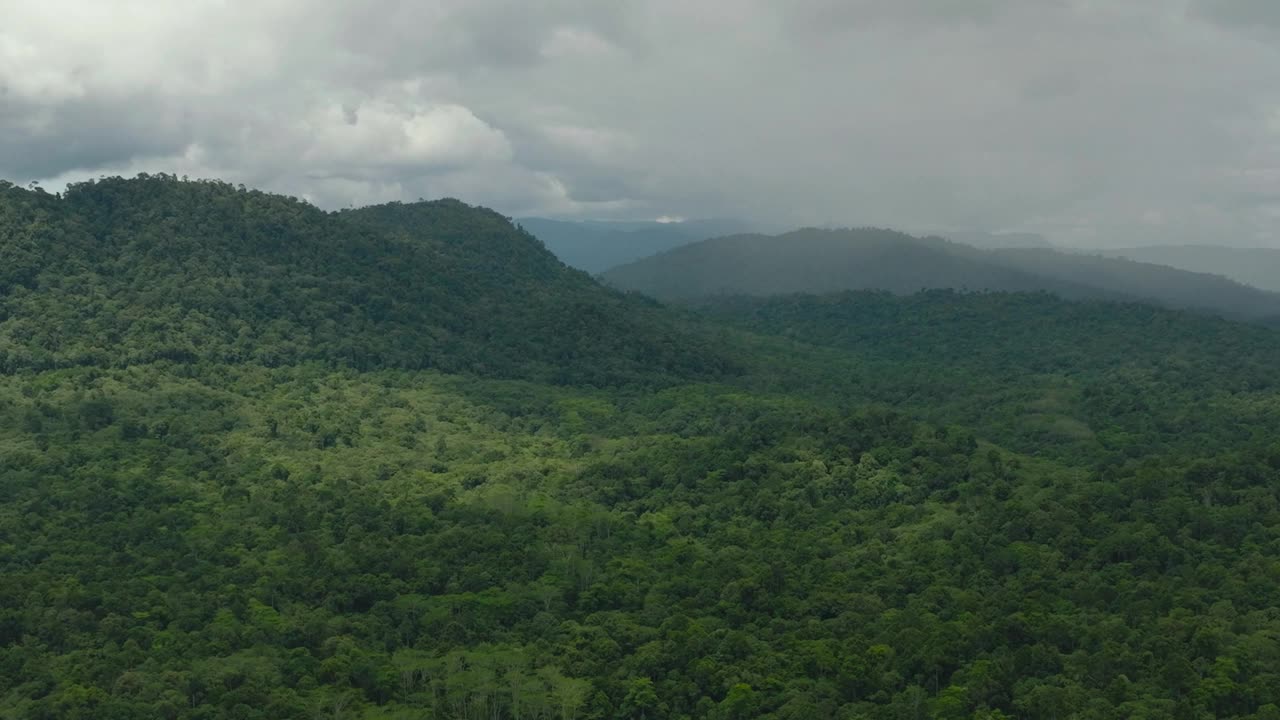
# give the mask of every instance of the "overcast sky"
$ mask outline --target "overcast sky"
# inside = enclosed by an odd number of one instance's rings
[[[1165,241],[1280,246],[1280,2],[1273,0],[412,0],[0,0],[0,176],[22,184],[36,179],[53,189],[70,180],[151,170],[218,178],[302,196],[326,208],[451,195],[513,215],[648,218],[661,216],[736,217],[785,225],[820,224],[1039,231],[1060,242],[1114,245]]]

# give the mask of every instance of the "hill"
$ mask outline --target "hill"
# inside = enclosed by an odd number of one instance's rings
[[[699,240],[743,231],[742,224],[733,221],[697,220],[663,223],[653,222],[567,221],[541,218],[518,218],[517,223],[544,242],[548,249],[568,265],[595,274],[617,265],[629,262]]]
[[[63,197],[0,186],[0,367],[8,371],[85,365],[120,366],[162,359],[181,362],[254,362],[272,366],[312,361],[362,368],[426,368],[567,382],[616,383],[648,376],[716,375],[727,366],[720,357],[637,300],[604,289],[582,273],[566,268],[535,239],[494,212],[447,200],[328,213],[296,200],[214,182],[187,182],[162,176],[100,181],[71,186]]]
[[[980,289],[1035,290],[1047,284],[1064,293],[1087,294],[1090,289],[1052,281],[1033,274],[987,262],[975,252],[966,252],[966,247],[937,238],[918,238],[890,230],[868,229],[844,231],[809,228],[777,236],[753,234],[710,239],[609,270],[601,276],[611,284],[664,299],[684,300],[715,295],[751,294],[766,295],[801,292],[822,293],[854,288],[876,288],[904,294],[933,287],[950,287]]]
[[[1091,250],[1087,253],[1130,259],[1139,262],[1163,265],[1194,272],[1215,274],[1268,291],[1280,292],[1280,249],[1264,248],[1244,248],[1202,245],[1186,245],[1182,246],[1155,246],[1128,248],[1112,250]]]
[[[1268,318],[1280,315],[1280,294],[1267,293],[1223,278],[1123,260],[1074,255],[1041,248],[982,250],[937,238],[919,238],[889,230],[865,229],[840,231],[805,229],[777,236],[741,235],[704,241],[609,270],[601,276],[612,285],[669,300],[686,300],[718,294],[774,295],[799,292],[822,293],[854,289],[880,289],[902,294],[937,288],[997,291],[1049,291],[1066,298],[1139,299],[1173,307],[1197,309],[1243,318]]]

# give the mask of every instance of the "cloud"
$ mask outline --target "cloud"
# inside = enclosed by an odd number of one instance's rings
[[[386,101],[374,101],[359,105],[332,105],[318,109],[300,123],[294,132],[308,141],[298,160],[301,165],[329,175],[354,174],[374,178],[407,169],[425,173],[511,161],[512,150],[504,134],[480,120],[467,108],[456,105],[399,107]]]
[[[985,24],[991,22],[1001,14],[1028,4],[1027,0],[1020,3],[1015,0],[899,0],[895,2],[885,2],[878,0],[800,0],[790,5],[792,16],[808,29],[824,32],[854,28],[864,28],[889,22],[917,28],[923,25],[946,24]]]
[[[657,217],[737,216],[784,224],[874,224],[1040,231],[1069,240],[1126,243],[1165,239],[1207,241],[1233,235],[1275,245],[1275,180],[1280,171],[1280,45],[1257,30],[1280,19],[1270,3],[1222,0],[1104,2],[1100,0],[798,0],[786,4],[757,0],[640,0],[636,2],[461,0],[339,2],[335,0],[190,0],[184,3],[0,0],[0,177],[56,183],[110,172],[161,171],[214,176],[302,196],[329,207],[451,194],[513,214]]]
[[[1280,7],[1270,0],[1193,0],[1192,9],[1207,19],[1227,25],[1245,28],[1254,28],[1265,27],[1273,29],[1280,29]]]

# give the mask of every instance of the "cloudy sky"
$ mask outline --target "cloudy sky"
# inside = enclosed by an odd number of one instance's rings
[[[451,195],[514,215],[643,218],[663,216],[736,217],[781,225],[820,224],[1039,231],[1059,241],[1087,245],[1191,241],[1280,247],[1280,1],[1263,0],[365,0],[0,0],[0,177],[23,184],[36,179],[53,189],[70,180],[148,170],[218,178],[302,196],[326,208]]]

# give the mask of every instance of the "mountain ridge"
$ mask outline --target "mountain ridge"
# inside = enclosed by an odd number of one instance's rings
[[[1280,316],[1280,296],[1220,277],[1142,263],[1074,255],[1047,248],[980,249],[936,237],[919,237],[880,228],[829,230],[804,228],[781,235],[739,235],[699,242],[608,270],[600,276],[615,287],[642,292],[664,300],[686,300],[718,294],[774,295],[801,292],[824,293],[844,290],[881,289],[902,294],[937,288],[1003,291],[1049,291],[1069,299],[1137,300],[1255,320]]]
[[[1215,274],[1271,292],[1280,292],[1280,248],[1193,245],[1161,245],[1111,249],[1091,249],[1078,251],[1083,254],[1094,254],[1168,266],[1188,271]]]

